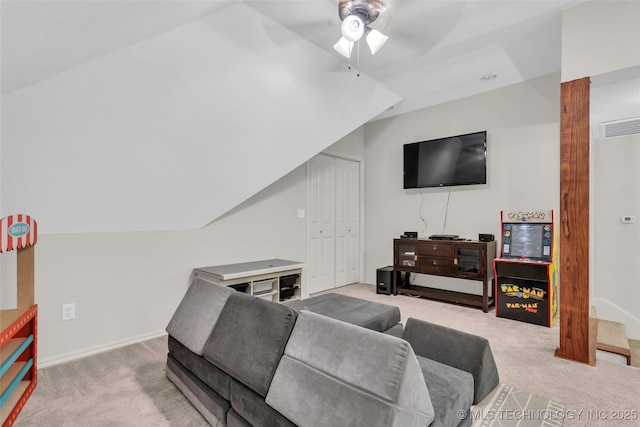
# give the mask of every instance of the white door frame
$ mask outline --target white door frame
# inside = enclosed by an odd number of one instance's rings
[[[335,153],[330,151],[326,151],[315,155],[320,156],[332,157],[359,163],[359,215],[359,282],[364,283],[365,272],[364,245],[364,224],[365,218],[364,214],[365,196],[365,162],[363,158],[345,155],[341,153]],[[309,162],[306,163],[307,197],[307,211],[309,206],[309,194],[308,190],[309,178]],[[309,226],[307,222],[307,233],[306,237],[307,243],[307,254],[309,254]]]

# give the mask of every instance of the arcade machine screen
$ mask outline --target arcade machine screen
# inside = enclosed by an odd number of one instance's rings
[[[544,223],[515,223],[511,224],[504,224],[505,240],[505,245],[503,252],[503,256],[515,258],[523,258],[537,260],[550,260],[551,254],[551,228],[550,224]]]

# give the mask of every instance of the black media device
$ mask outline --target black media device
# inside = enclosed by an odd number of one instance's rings
[[[459,235],[449,234],[435,234],[429,236],[429,239],[434,240],[460,240]]]
[[[481,242],[490,242],[495,240],[495,236],[492,234],[479,234],[478,240]]]
[[[467,134],[412,143],[404,145],[404,189],[481,184],[486,184],[486,166],[487,132],[482,131]]]
[[[416,232],[404,232],[404,236],[406,236],[408,238],[416,238],[418,237],[418,233]]]

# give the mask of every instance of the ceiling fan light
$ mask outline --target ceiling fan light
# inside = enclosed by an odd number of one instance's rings
[[[346,40],[353,42],[357,41],[363,36],[365,29],[365,25],[363,19],[357,14],[352,14],[345,17],[342,23],[341,30],[343,35]]]
[[[343,37],[341,37],[339,41],[333,46],[336,51],[347,58],[350,58],[351,54],[351,51],[353,47],[353,43]]]
[[[389,37],[378,31],[374,29],[368,31],[366,38],[367,43],[373,56],[387,41]]]

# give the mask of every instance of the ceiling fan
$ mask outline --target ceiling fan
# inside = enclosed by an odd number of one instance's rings
[[[341,28],[342,36],[338,42],[333,46],[335,50],[345,57],[350,58],[354,44],[359,43],[360,39],[364,36],[373,56],[386,42],[389,38],[377,29],[370,27],[375,21],[381,22],[386,10],[385,4],[380,0],[340,0],[338,7],[339,16],[342,22]]]

